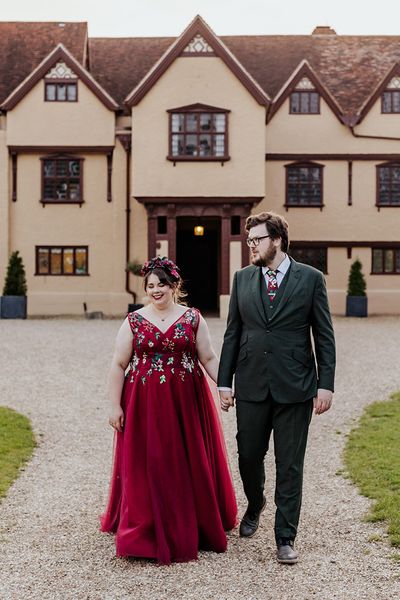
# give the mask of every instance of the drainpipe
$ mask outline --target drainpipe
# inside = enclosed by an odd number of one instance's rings
[[[131,148],[131,134],[125,133],[118,135],[118,137],[126,152],[126,206],[125,210],[126,214],[126,250],[125,257],[126,265],[130,262],[130,217],[131,213],[130,198],[130,170]],[[132,295],[133,303],[136,303],[137,294],[130,287],[130,273],[126,268],[125,283],[125,290],[127,293]]]
[[[354,126],[349,126],[350,129],[353,136],[357,138],[381,140],[385,140],[400,141],[400,137],[379,136],[369,135],[363,134],[359,134],[354,131]]]

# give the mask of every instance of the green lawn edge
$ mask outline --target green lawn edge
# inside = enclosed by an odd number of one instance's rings
[[[8,407],[0,406],[0,500],[5,497],[11,485],[17,478],[24,464],[29,460],[36,445],[34,434],[31,425],[30,420],[25,416]]]
[[[393,546],[400,547],[400,392],[393,393],[389,400],[376,402],[368,406],[361,417],[358,426],[350,432],[344,451],[344,460],[349,476],[360,490],[361,494],[375,501],[370,512],[367,516],[367,520],[374,522],[381,521],[387,522],[390,541]]]

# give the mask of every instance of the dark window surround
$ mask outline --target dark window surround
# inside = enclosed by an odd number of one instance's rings
[[[80,205],[84,202],[83,197],[83,164],[84,158],[72,155],[47,155],[49,156],[40,157],[41,163],[41,199],[40,201],[43,205],[48,204],[76,204]],[[46,180],[54,180],[54,182],[66,182],[68,187],[71,179],[77,180],[78,177],[58,176],[46,177],[45,172],[45,161],[72,161],[80,163],[79,175],[79,186],[80,194],[78,198],[71,199],[45,198],[45,186]]]
[[[77,81],[69,79],[54,79],[52,80],[45,80],[44,91],[44,102],[78,102],[78,85]],[[67,89],[69,85],[75,87],[75,95],[74,99],[68,98],[68,88],[66,91],[65,99],[59,99],[59,88],[62,86],[66,86]],[[48,97],[48,86],[53,85],[56,87],[56,96],[53,100]]]
[[[291,244],[290,245],[288,254],[293,257],[295,261],[310,265],[322,271],[324,274],[328,274],[328,247],[324,245],[318,246],[311,246]],[[308,257],[301,257],[301,253],[308,254]],[[313,253],[315,255],[320,255],[312,258]],[[317,266],[319,262],[322,269]]]
[[[387,89],[382,92],[381,98],[381,114],[396,114],[400,113],[400,89]],[[387,110],[386,103],[390,105]]]
[[[82,277],[89,276],[89,271],[88,267],[89,263],[88,246],[82,245],[55,246],[43,245],[37,245],[35,248],[35,275],[40,276],[52,276],[75,277]],[[61,250],[61,268],[63,268],[64,261],[63,260],[64,250],[73,250],[73,273],[51,273],[51,268],[50,253],[52,249]],[[86,250],[86,273],[76,273],[76,250]],[[39,250],[48,250],[48,260],[49,272],[45,273],[39,271]]]
[[[320,114],[320,95],[318,91],[314,90],[297,90],[295,89],[290,95],[289,110],[289,114],[300,115],[308,114],[309,115],[316,115]],[[293,110],[294,101],[294,97],[296,94],[299,95],[299,103],[300,109],[299,111]],[[316,110],[311,110],[311,96],[314,95],[317,97],[317,106]],[[302,110],[304,106],[301,96],[308,97],[307,110]]]
[[[375,247],[371,249],[371,275],[400,275],[400,247],[386,248],[388,247]],[[387,261],[387,252],[392,252],[392,264],[393,266],[391,271],[385,271],[385,265]],[[376,255],[377,251],[381,253],[380,264],[381,262],[381,270],[374,270],[376,266],[375,262],[377,259]],[[398,256],[399,271],[396,271],[396,253]]]
[[[169,151],[167,159],[173,162],[182,162],[186,161],[201,162],[225,162],[231,159],[228,153],[229,129],[229,123],[228,116],[230,109],[223,109],[215,107],[203,105],[190,105],[192,106],[166,110],[169,114]],[[180,135],[194,135],[198,136],[202,134],[211,135],[224,135],[224,154],[220,156],[214,155],[201,156],[185,155],[174,155],[172,151],[172,138],[173,134]],[[225,132],[209,132],[200,130],[200,114],[225,114]],[[172,132],[172,122],[173,116],[178,114],[194,114],[198,116],[197,131],[187,131],[186,129],[182,132]],[[213,143],[211,138],[211,147],[213,147]]]
[[[312,162],[299,162],[286,165],[285,164],[286,176],[285,203],[284,205],[287,211],[290,208],[319,208],[321,211],[323,207],[323,171],[324,165]],[[289,203],[289,170],[296,168],[307,168],[309,169],[314,168],[318,168],[320,172],[320,203],[309,203],[305,204],[299,203]],[[313,184],[312,183],[311,179],[308,184],[309,185]],[[299,182],[298,186],[299,188],[301,184]]]
[[[399,169],[399,177],[400,175],[400,162],[393,162],[391,163],[387,163],[381,164],[376,166],[376,205],[378,208],[387,207],[396,208],[400,207],[400,176],[399,179],[399,188],[398,192],[399,196],[399,201],[394,204],[391,200],[393,192],[393,173],[390,174],[389,189],[389,201],[385,202],[381,201],[381,178],[382,170],[388,168],[391,170],[395,168]]]

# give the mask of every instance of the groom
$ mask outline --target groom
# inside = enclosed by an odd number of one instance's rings
[[[240,536],[247,537],[254,535],[258,527],[260,515],[265,506],[264,485],[265,481],[264,460],[269,444],[270,435],[273,431],[276,466],[275,502],[276,506],[275,531],[278,561],[287,564],[297,563],[298,557],[294,545],[301,508],[303,467],[309,424],[313,413],[319,415],[330,409],[334,389],[335,343],[324,278],[321,272],[309,266],[297,262],[288,256],[288,225],[284,218],[271,212],[264,212],[250,217],[246,220],[247,242],[251,250],[251,265],[235,273],[231,294],[228,319],[221,356],[218,383],[222,410],[228,410],[236,401],[239,468],[248,505],[240,525]],[[233,375],[235,375],[235,395],[232,391]],[[311,332],[314,344],[315,356],[312,345]]]

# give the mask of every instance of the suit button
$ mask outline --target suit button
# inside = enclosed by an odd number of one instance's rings
[[[267,333],[270,333],[270,330],[266,330]]]

